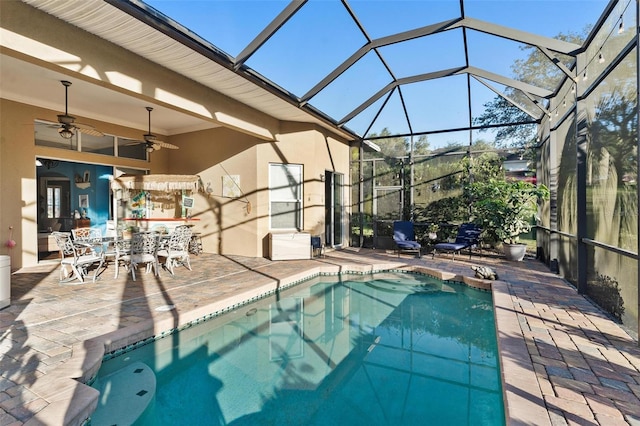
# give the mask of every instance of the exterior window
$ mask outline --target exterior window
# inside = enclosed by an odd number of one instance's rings
[[[80,130],[75,131],[74,135],[69,139],[62,138],[58,133],[59,123],[46,122],[39,120],[34,120],[35,145],[75,151],[79,151],[140,160],[148,160],[148,154],[144,141],[110,135],[98,136],[91,135],[84,133]]]
[[[81,151],[88,152],[105,155],[114,156],[114,136],[109,135],[99,136],[95,136],[87,134],[80,132]]]
[[[302,229],[302,165],[286,164],[270,164],[269,173],[270,203],[270,225],[271,229]]]
[[[117,154],[118,157],[146,160],[147,158],[147,154],[146,147],[145,143],[138,140],[134,140],[126,138],[118,137],[117,140],[118,143]]]

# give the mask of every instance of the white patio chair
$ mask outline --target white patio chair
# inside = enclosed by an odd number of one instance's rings
[[[122,262],[128,270],[129,264],[129,256],[131,253],[131,239],[116,238],[113,242],[112,246],[115,253],[114,260],[115,271],[114,274],[114,279],[118,278],[119,274],[119,267]]]
[[[84,227],[82,228],[76,228],[71,231],[73,238],[74,242],[79,243],[83,243],[87,246],[84,252],[91,250],[97,254],[104,251],[102,237],[102,231],[98,228]],[[77,245],[81,250],[81,245]]]
[[[97,264],[92,281],[95,282],[98,273],[103,265],[104,261],[103,254],[88,250],[84,253],[81,253],[83,247],[87,249],[86,245],[79,246],[75,243],[70,233],[62,232],[53,232],[52,234],[58,246],[61,256],[60,283],[69,282],[77,278],[80,282],[84,282],[84,278],[88,275],[88,268]]]
[[[191,227],[185,225],[181,225],[176,227],[158,253],[158,258],[165,258],[164,265],[167,270],[174,276],[174,267],[180,264],[184,265],[187,269],[191,270],[189,252],[189,245],[191,241],[192,233]]]
[[[146,265],[146,273],[149,273],[153,268],[154,275],[158,276],[158,265],[159,265],[157,253],[158,249],[158,234],[151,232],[135,232],[132,236],[129,253],[123,252],[122,256],[118,256],[118,261],[123,261],[130,272],[134,281],[136,280],[135,271],[141,263]],[[123,250],[125,246],[123,239]]]

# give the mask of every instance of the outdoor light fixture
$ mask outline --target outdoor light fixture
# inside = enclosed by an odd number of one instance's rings
[[[620,19],[620,21],[618,29],[618,34],[620,34],[624,32],[624,26],[623,17],[621,14]]]
[[[598,58],[598,62],[601,63],[601,64],[605,62],[604,56],[603,56],[601,52],[600,51]]]
[[[585,69],[583,76],[583,81],[586,81],[588,79],[587,75],[587,71]]]

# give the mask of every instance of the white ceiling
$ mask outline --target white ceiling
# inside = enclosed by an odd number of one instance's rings
[[[148,128],[148,113],[145,107],[152,106],[152,134],[170,135],[216,127],[216,124],[158,105],[151,105],[144,100],[108,89],[82,80],[78,78],[73,78],[73,83],[69,88],[69,114],[79,118],[83,117],[133,128],[146,132]],[[58,81],[71,79],[68,75],[45,68],[5,55],[0,55],[0,97],[11,100],[64,113],[65,101],[64,86]],[[96,108],[98,102],[100,107]]]

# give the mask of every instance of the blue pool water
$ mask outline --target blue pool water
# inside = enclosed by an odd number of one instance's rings
[[[505,424],[491,297],[490,293],[420,275],[397,272],[365,276],[319,277],[284,291],[105,361],[93,386],[101,391],[99,406],[92,418],[91,426],[124,424],[155,425],[499,425]]]

